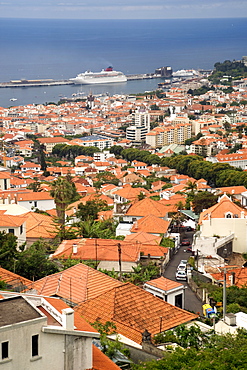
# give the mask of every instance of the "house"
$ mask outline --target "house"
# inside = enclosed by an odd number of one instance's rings
[[[0,170],[0,191],[2,191],[6,190],[10,188],[10,181],[11,177],[10,173],[6,171]]]
[[[55,208],[55,204],[54,199],[50,196],[49,192],[29,192],[25,193],[17,194],[16,200],[18,205],[25,207],[28,211],[32,211],[33,209],[38,208],[39,210],[46,211],[50,209]]]
[[[166,234],[170,224],[170,221],[168,221],[153,215],[154,214],[148,214],[148,215],[135,221],[131,229],[131,233],[144,232],[153,234],[158,236],[160,235],[164,235]]]
[[[25,162],[24,164],[20,166],[22,172],[33,171],[39,173],[41,170],[41,165],[33,163],[34,162]]]
[[[122,283],[101,272],[81,263],[79,263],[63,271],[47,276],[28,285],[27,292],[47,296],[54,296],[59,297],[70,305],[72,306],[88,299],[93,298],[102,293],[114,287],[122,284]]]
[[[145,198],[133,204],[127,211],[123,218],[125,220],[123,221],[131,222],[129,223],[134,222],[141,218],[151,214],[159,218],[166,219],[167,219],[169,210],[169,207],[167,207],[160,202],[154,200],[150,198]]]
[[[97,268],[111,270],[113,269],[119,272],[133,272],[133,267],[137,267],[141,260],[150,261],[154,261],[159,266],[161,271],[163,270],[163,266],[168,262],[169,258],[168,249],[161,246],[144,244],[133,242],[122,241],[111,239],[103,239],[81,238],[83,239],[64,240],[59,246],[52,256],[53,259],[69,259],[67,258],[77,259],[81,261],[91,260],[96,262]]]
[[[31,283],[33,283],[28,279],[24,278],[21,276],[7,270],[1,267],[0,268],[0,281],[3,281],[6,285],[6,289],[17,292],[20,292],[26,289],[27,286]]]
[[[246,287],[247,283],[247,268],[245,267],[231,266],[226,266],[219,269],[222,271],[220,271],[212,273],[210,273],[211,278],[212,276],[212,281],[220,286],[223,286],[224,282],[224,274],[226,278],[226,287],[235,286],[239,288]],[[225,272],[223,271],[226,270]]]
[[[27,247],[31,245],[36,241],[42,239],[49,243],[52,242],[57,235],[59,231],[58,227],[55,224],[51,216],[50,216],[43,214],[30,211],[31,212],[29,212],[25,214],[26,218],[26,243]]]
[[[114,144],[114,142],[112,138],[109,138],[102,135],[90,135],[88,136],[79,138],[78,140],[77,138],[78,145],[87,146],[87,147],[92,146],[98,147],[100,150],[107,149],[113,146]]]
[[[199,219],[200,231],[197,235],[193,246],[193,250],[198,249],[202,255],[214,255],[218,254],[225,259],[231,252],[242,253],[247,253],[247,211],[231,201],[231,198],[224,194],[218,199],[218,203],[202,212]]]
[[[113,322],[117,328],[117,333],[124,336],[138,344],[142,343],[142,333],[146,330],[150,333],[152,337],[156,334],[172,329],[179,325],[184,324],[196,319],[197,315],[191,313],[170,304],[156,297],[144,290],[130,283],[125,283],[109,290],[104,293],[99,295],[95,298],[89,300],[76,306],[75,311],[88,321],[93,323],[97,320],[103,324],[108,321]]]
[[[182,284],[178,282],[168,279],[162,276],[162,277],[146,282],[143,287],[146,291],[163,300],[175,306],[180,308],[184,308],[185,296],[185,291],[186,287]]]
[[[40,143],[40,144],[44,145],[46,153],[52,153],[53,148],[58,144],[70,144],[70,141],[61,136],[56,136],[58,137],[53,137],[37,138],[37,139]]]
[[[120,185],[131,184],[129,185],[137,184],[146,185],[146,181],[140,176],[137,175],[133,173],[130,173],[125,175],[119,179],[119,185]]]
[[[26,217],[23,215],[19,216],[21,215],[16,216],[7,214],[5,212],[7,211],[1,209],[0,214],[0,232],[10,233],[16,236],[17,240],[18,247],[22,245],[22,244],[26,242]]]
[[[144,188],[139,187],[137,188],[132,188],[131,185],[127,184],[123,186],[123,188],[117,190],[114,194],[114,203],[123,203],[130,202],[138,200],[138,198],[140,195],[141,194],[145,196],[146,196],[150,195],[149,191]]]
[[[99,369],[119,370],[118,366],[112,363],[110,359],[107,360],[105,355],[94,349],[93,340],[99,338],[99,333],[76,313],[64,302],[56,298],[46,298],[37,296],[13,295],[8,292],[3,292],[4,298],[0,300],[1,320],[0,328],[1,338],[1,353],[0,364],[3,369],[33,369],[37,370],[46,369],[60,370],[61,369],[76,370]],[[99,367],[99,362],[103,362],[103,367]]]

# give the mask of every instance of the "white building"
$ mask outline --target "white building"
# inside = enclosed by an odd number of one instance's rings
[[[92,327],[92,331],[84,331],[77,327],[82,325],[77,317],[77,323],[76,323],[73,309],[69,308],[66,304],[59,299],[55,298],[45,298],[38,296],[33,296],[25,297],[16,295],[9,292],[0,292],[5,298],[0,300],[0,310],[1,314],[0,331],[1,344],[0,349],[0,365],[3,370],[23,369],[33,370],[31,369],[40,370],[48,369],[57,370],[81,370],[92,369],[93,365],[92,346],[92,338],[99,338],[99,334]]]
[[[163,300],[171,304],[180,308],[184,309],[185,295],[185,286],[182,284],[163,277],[162,277],[146,282],[143,287],[146,291]]]
[[[150,115],[146,109],[145,107],[140,107],[139,109],[132,114],[132,125],[127,128],[126,131],[126,139],[137,143],[145,142],[146,138],[146,136],[149,132],[150,130]]]
[[[112,138],[105,137],[100,135],[92,135],[84,137],[77,139],[78,143],[78,145],[87,146],[94,146],[100,149],[100,150],[107,149],[114,145],[114,142]]]

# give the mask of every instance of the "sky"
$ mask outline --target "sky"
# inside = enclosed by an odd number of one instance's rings
[[[224,18],[247,17],[247,0],[0,0],[0,18],[47,18],[70,19],[158,19],[181,18]]]

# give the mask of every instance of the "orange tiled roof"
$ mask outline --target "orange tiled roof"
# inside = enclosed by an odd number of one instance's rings
[[[143,231],[141,231],[125,236],[125,237],[124,241],[140,243],[145,244],[150,244],[159,245],[162,239],[162,237],[153,235]]]
[[[146,284],[162,290],[167,291],[183,286],[183,284],[177,282],[166,278],[162,277],[155,279],[149,281],[144,284]]]
[[[230,213],[233,215],[237,215],[239,219],[240,218],[241,218],[242,211],[245,217],[247,216],[247,211],[234,203],[231,200],[227,195],[223,195],[220,199],[219,202],[206,210],[200,213],[199,224],[201,224],[203,220],[208,220],[210,216],[210,218],[225,218],[226,213]]]
[[[144,198],[144,199],[132,205],[128,210],[126,214],[126,215],[131,216],[145,216],[151,214],[155,216],[163,218],[167,213],[167,207],[157,201],[153,200],[149,198]]]
[[[25,214],[27,216],[26,227],[26,237],[29,238],[45,238],[52,239],[56,236],[58,232],[57,228],[55,224],[53,224],[53,221],[51,217],[47,215],[34,212],[29,212]]]
[[[101,239],[81,238],[83,239],[64,240],[59,246],[53,255],[53,258],[62,258],[66,259],[69,258],[85,260],[95,260],[96,256],[96,247],[97,249],[97,261],[118,261],[119,257],[118,250],[118,244],[121,243],[121,247],[122,251],[121,256],[122,261],[129,262],[134,262],[138,261],[139,257],[139,246],[136,245],[136,243],[132,243],[111,239]],[[75,243],[77,246],[77,252],[73,254],[73,246]]]
[[[136,221],[131,229],[131,232],[134,233],[142,231],[144,231],[147,233],[163,234],[166,233],[168,228],[170,224],[170,221],[167,221],[160,218],[151,214],[148,214],[148,215]]]
[[[74,309],[79,313],[88,321],[91,322],[98,320],[103,323],[110,321],[114,322],[117,327],[117,332],[140,344],[142,341],[142,334],[146,328],[153,336],[161,331],[165,331],[192,320],[196,319],[198,316],[174,306],[156,297],[140,288],[129,283],[125,283],[104,293],[93,299],[91,299],[84,303],[80,304]]]
[[[26,286],[30,284],[31,282],[30,280],[20,276],[1,267],[0,268],[0,280],[2,280],[6,282],[6,284],[12,287],[18,286],[23,285],[21,286]]]
[[[113,193],[115,194],[131,201],[137,199],[141,192],[142,193],[146,195],[148,195],[150,194],[149,191],[144,188],[138,187],[140,188],[132,188],[131,185],[127,185],[123,187],[123,188],[116,191]]]
[[[246,267],[236,268],[229,268],[229,266],[226,266],[227,269],[226,274],[226,286],[228,287],[232,285],[232,282],[231,277],[234,272],[235,274],[235,285],[240,288],[243,287],[245,287],[247,284],[247,269]],[[211,273],[212,278],[216,281],[223,283],[224,277],[224,273],[222,269],[222,272],[216,273]]]
[[[73,302],[76,303],[82,302],[88,299],[93,298],[112,288],[121,284],[120,282],[110,277],[105,274],[95,270],[92,268],[80,263],[61,272],[47,276],[39,280],[28,285],[28,291],[33,290],[37,292],[37,294],[49,296],[58,296]]]
[[[121,368],[117,365],[108,357],[102,352],[101,353],[100,349],[93,345],[93,366],[92,370],[121,370]]]
[[[234,195],[235,194],[241,194],[243,192],[247,191],[246,187],[244,186],[232,186],[228,187],[224,187],[218,188],[216,189],[219,190],[223,193],[226,193]]]
[[[0,213],[0,227],[13,227],[15,228],[20,226],[24,224],[25,221],[26,223],[26,216],[21,215],[16,216],[7,214],[5,214],[6,210],[1,210]]]

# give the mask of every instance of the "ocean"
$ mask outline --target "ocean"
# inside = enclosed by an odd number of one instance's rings
[[[44,78],[61,79],[67,79],[87,70],[98,71],[110,65],[126,74],[153,73],[156,68],[163,66],[171,66],[174,71],[181,69],[213,69],[214,63],[226,60],[240,60],[242,56],[247,55],[247,18],[236,18],[232,19],[191,19],[147,20],[66,20],[24,19],[0,19],[0,82],[5,82],[16,79],[40,79]],[[52,101],[57,102],[60,96],[70,97],[82,87],[76,86],[65,86],[30,88],[0,89],[0,106],[7,107],[14,103],[9,100],[16,97],[15,105],[44,103]],[[137,93],[156,89],[159,81],[155,80],[129,81],[127,83],[91,86],[86,85],[82,86],[83,92],[97,94],[103,93],[116,94]]]

